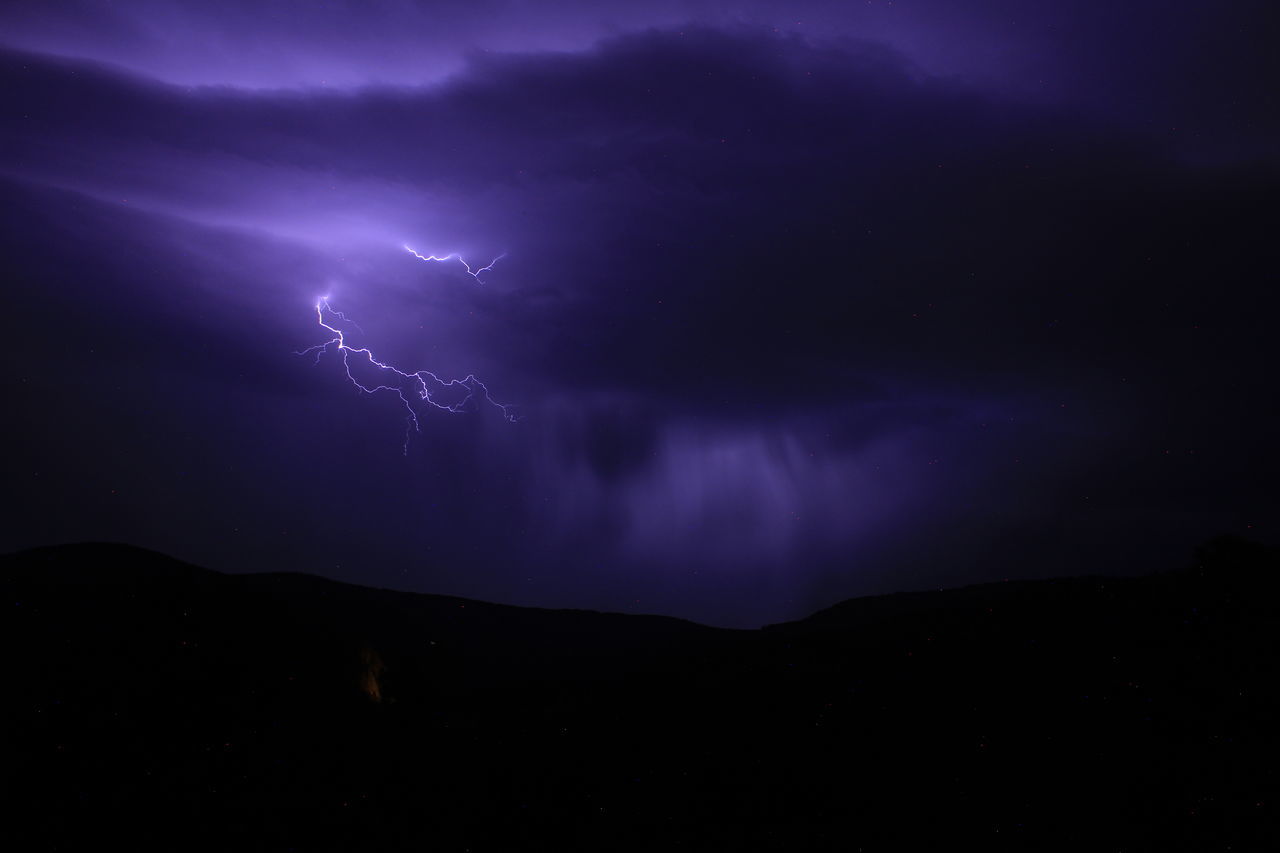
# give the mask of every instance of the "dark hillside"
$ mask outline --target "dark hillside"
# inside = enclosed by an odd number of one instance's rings
[[[120,546],[78,546],[4,557],[2,575],[13,630],[14,765],[22,849],[309,849],[563,850],[774,849],[903,850],[934,846],[1066,850],[1263,850],[1276,840],[1277,560],[1274,551],[1227,539],[1205,547],[1192,569],[1132,579],[1084,578],[1000,584],[848,601],[801,621],[752,632],[719,631],[674,619],[519,608],[350,586],[300,574],[225,576]]]

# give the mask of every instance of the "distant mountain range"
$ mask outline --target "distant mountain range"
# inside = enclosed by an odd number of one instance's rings
[[[524,608],[354,586],[301,574],[224,575],[124,545],[86,545],[39,549],[0,558],[11,643],[13,849],[574,850],[1276,850],[1280,789],[1277,760],[1280,555],[1265,546],[1224,538],[1205,545],[1190,568],[1144,577],[1022,581],[849,600],[799,621],[747,632],[715,629],[672,618]]]

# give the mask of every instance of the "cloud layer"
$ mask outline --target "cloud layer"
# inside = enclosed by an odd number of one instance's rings
[[[11,392],[21,407],[8,474],[28,495],[8,545],[93,536],[132,540],[231,568],[298,567],[360,580],[526,602],[656,610],[736,625],[785,618],[851,593],[1013,573],[1128,568],[1132,553],[1176,553],[1198,537],[1268,523],[1274,416],[1269,328],[1276,301],[1257,276],[1272,262],[1264,224],[1276,180],[1257,125],[1194,147],[1073,97],[1034,99],[930,70],[905,39],[812,38],[736,23],[624,33],[568,51],[470,54],[442,83],[329,89],[191,88],[25,51],[0,54],[0,88],[6,93],[4,262],[14,289]],[[501,399],[521,402],[526,419],[515,428],[485,413],[427,418],[402,457],[399,400],[357,397],[332,359],[313,365],[291,353],[324,340],[310,306],[325,293],[360,326],[351,339],[408,368],[482,377]],[[402,250],[407,242],[422,252],[505,259],[478,284],[455,265],[424,263]]]

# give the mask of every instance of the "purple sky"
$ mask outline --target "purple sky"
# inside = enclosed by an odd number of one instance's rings
[[[4,549],[94,538],[133,542],[223,570],[297,569],[363,583],[521,603],[668,613],[731,626],[793,618],[851,595],[1016,576],[1146,570],[1179,564],[1195,543],[1220,532],[1277,538],[1274,241],[1277,163],[1275,23],[1265,3],[625,3],[144,2],[9,3],[0,8],[0,184],[8,318]],[[490,406],[453,414],[424,408],[404,453],[405,409],[393,393],[359,396],[333,352],[314,360],[294,353],[329,339],[312,307],[324,295],[351,319],[347,340],[406,370],[480,379],[523,417],[512,425]],[[421,262],[404,247],[480,263],[508,254],[477,282],[456,263]]]

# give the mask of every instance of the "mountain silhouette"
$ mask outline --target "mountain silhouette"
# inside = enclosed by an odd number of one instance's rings
[[[301,574],[223,575],[133,547],[95,544],[38,549],[0,559],[12,635],[12,837],[28,850],[121,849],[464,850],[896,850],[933,849],[1262,850],[1277,841],[1277,592],[1280,561],[1274,548],[1222,538],[1204,546],[1189,568],[1136,578],[1087,577],[1012,582],[854,599],[801,620],[752,631],[716,629],[672,618],[528,608],[354,586]]]

